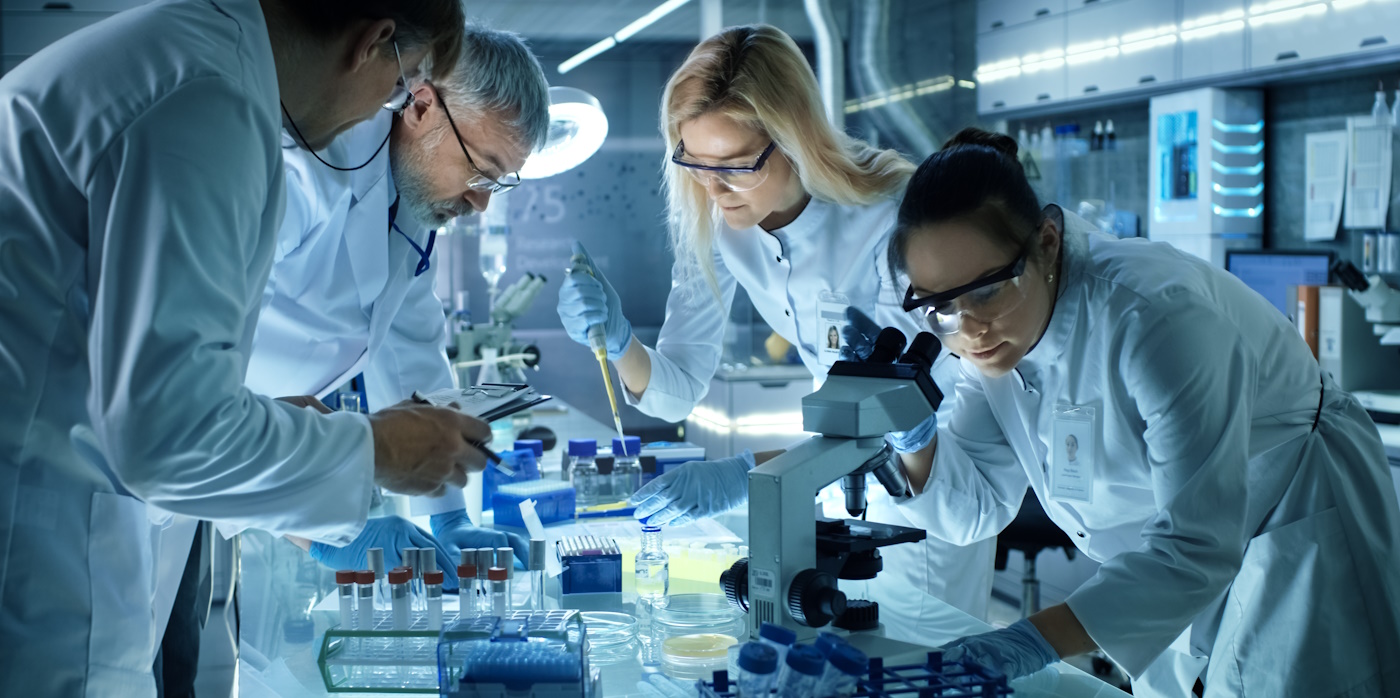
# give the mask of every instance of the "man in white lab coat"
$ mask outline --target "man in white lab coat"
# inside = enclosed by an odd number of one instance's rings
[[[119,14],[50,45],[0,79],[0,378],[0,681],[7,695],[153,695],[152,659],[170,599],[157,598],[159,561],[172,560],[177,580],[191,538],[176,536],[171,515],[226,521],[333,542],[350,541],[365,522],[373,483],[419,494],[461,483],[485,461],[473,443],[490,436],[488,428],[451,410],[403,407],[372,416],[320,414],[253,394],[242,385],[261,293],[265,286],[285,197],[279,130],[284,118],[297,124],[304,144],[320,148],[346,128],[380,110],[404,72],[431,55],[441,64],[454,59],[463,17],[456,1],[320,0],[169,0]]]
[[[350,130],[321,154],[286,150],[287,205],[250,359],[247,386],[264,394],[296,393],[323,397],[361,373],[370,412],[409,398],[414,391],[428,392],[455,386],[446,355],[443,305],[434,293],[436,229],[455,216],[485,209],[493,191],[508,187],[530,152],[544,141],[549,129],[549,88],[539,64],[516,34],[469,25],[455,69],[444,78],[414,83],[412,103],[398,115],[386,112]],[[523,563],[528,559],[528,544],[518,536],[472,526],[460,489],[444,495],[415,502],[415,509],[431,515],[433,533],[451,558],[440,565],[451,579],[460,547],[513,547]],[[414,524],[395,516],[366,529],[351,547],[339,548],[302,542],[323,563],[336,568],[364,569],[364,549],[381,546],[391,567],[399,555],[395,542],[404,539]]]

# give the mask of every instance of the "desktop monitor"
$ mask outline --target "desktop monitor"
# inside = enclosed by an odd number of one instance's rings
[[[1326,285],[1329,281],[1329,270],[1332,259],[1331,253],[1324,251],[1298,251],[1265,250],[1261,251],[1228,251],[1226,258],[1226,268],[1276,307],[1287,316],[1292,317],[1294,309],[1286,308],[1289,286],[1306,285]]]

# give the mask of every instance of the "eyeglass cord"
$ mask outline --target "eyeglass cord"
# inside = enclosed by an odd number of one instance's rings
[[[364,168],[374,161],[387,144],[391,135],[387,132],[384,139],[369,159],[359,166],[351,167],[340,167],[329,163],[322,158],[313,150],[307,147],[308,151],[322,164],[334,170],[341,171],[355,171]],[[281,108],[297,138],[304,146],[308,143],[307,139],[302,135],[286,107],[282,101]]]

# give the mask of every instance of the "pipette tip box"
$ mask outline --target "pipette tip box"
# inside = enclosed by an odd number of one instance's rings
[[[495,525],[525,528],[519,506],[524,500],[534,500],[536,512],[542,524],[573,520],[576,501],[575,487],[567,483],[555,480],[533,480],[500,485],[492,496],[492,506]]]
[[[576,536],[562,539],[556,543],[556,553],[563,569],[560,579],[562,594],[599,593],[620,593],[622,589],[622,559],[621,552],[614,539],[591,536]]]

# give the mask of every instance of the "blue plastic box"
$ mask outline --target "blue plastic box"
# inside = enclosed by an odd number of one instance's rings
[[[535,511],[544,525],[561,521],[573,520],[575,512],[575,488],[570,484],[555,480],[533,480],[526,482],[504,484],[498,487],[491,499],[495,526],[526,528],[519,509],[520,502],[531,499],[535,500]]]
[[[515,471],[515,476],[507,475],[489,464],[482,473],[482,507],[487,508],[492,506],[493,496],[499,487],[506,484],[533,481],[541,478],[537,460],[532,450],[527,448],[504,451],[498,453],[505,465]]]
[[[563,569],[560,578],[562,594],[603,593],[620,593],[622,588],[622,562],[620,550],[613,539],[588,536],[563,538],[556,543],[556,553]]]

